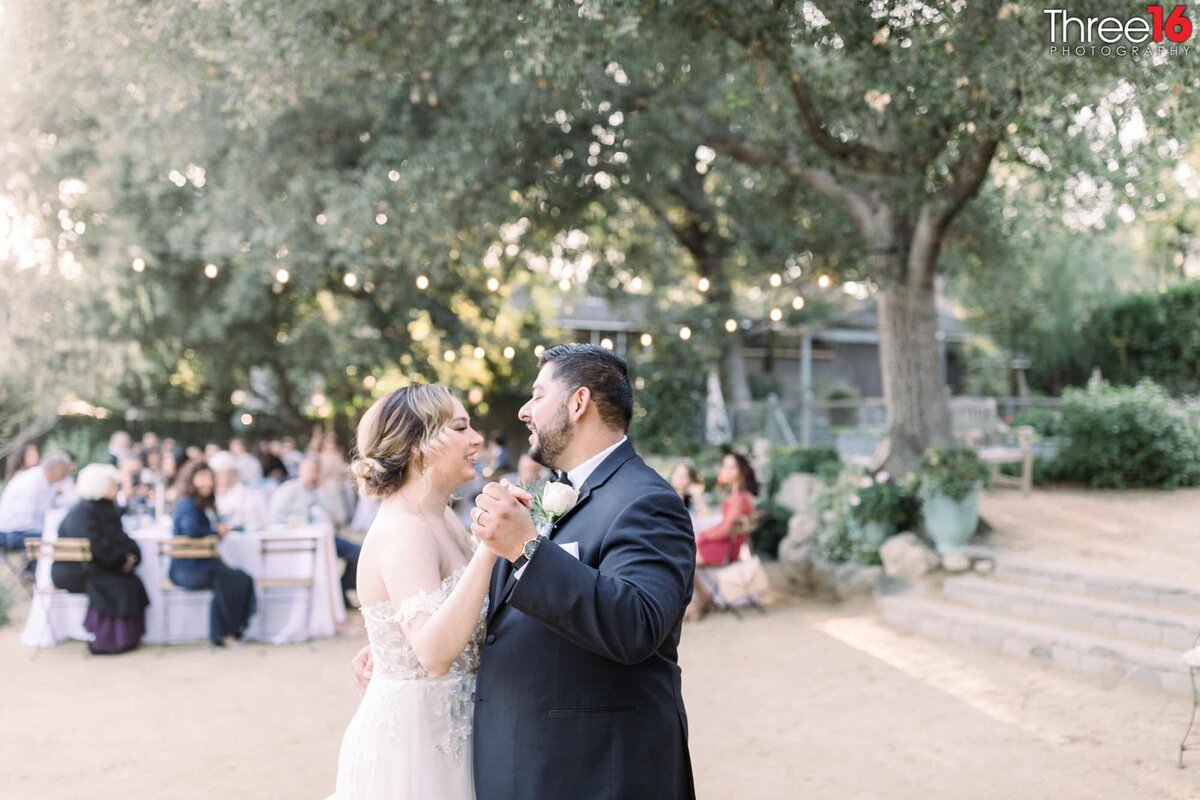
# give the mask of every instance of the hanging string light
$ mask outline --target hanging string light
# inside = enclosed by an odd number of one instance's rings
[[[778,322],[782,320],[783,314],[782,310],[778,308],[773,308],[770,312],[770,319],[774,322]]]
[[[288,270],[284,268],[279,268],[275,274],[275,280],[280,284],[286,284],[290,279],[290,274]]]
[[[805,305],[805,301],[803,297],[798,296],[793,299],[792,304],[793,309],[798,311],[803,309]]]
[[[480,347],[475,347],[473,353],[475,358],[480,360],[484,358],[486,354],[484,348]]]
[[[140,256],[134,258],[131,265],[134,272],[139,273],[143,272],[145,270],[146,264],[145,260]]]
[[[651,334],[647,333],[643,333],[640,338],[641,345],[644,347],[650,347],[653,342],[653,338]]]
[[[452,350],[447,350],[444,354],[444,359],[448,362],[454,362],[456,358],[456,353]]]
[[[219,269],[217,265],[209,262],[204,268],[204,273],[207,278],[211,280],[217,278],[219,273]]]
[[[679,335],[682,340],[686,341],[690,339],[692,335],[691,329],[687,326],[682,326],[679,332]]]
[[[490,277],[487,282],[487,287],[489,291],[496,292],[500,287],[500,283],[498,279],[494,277]]]
[[[704,292],[708,292],[711,286],[710,279],[706,277],[701,277],[698,284],[699,291]]]
[[[416,279],[415,283],[418,290],[424,291],[428,289],[430,284],[429,278],[424,275],[419,275]]]
[[[818,279],[818,284],[820,288],[825,289],[830,287],[832,280],[829,275],[822,274]]]
[[[375,216],[375,220],[376,224],[382,226],[387,224],[388,218],[386,214],[381,212]]]
[[[770,276],[769,281],[770,285],[774,288],[779,288],[782,284],[783,280],[781,275],[779,273],[775,273]]]
[[[725,328],[728,333],[734,333],[738,328],[738,324],[736,320],[731,318],[725,321]]]
[[[358,281],[357,274],[350,272],[345,274],[343,281],[344,285],[351,290],[357,286]]]
[[[377,383],[377,379],[371,375],[366,375],[363,380],[363,386],[368,389],[373,389]]]
[[[506,359],[511,360],[515,357],[515,350],[512,346],[504,347],[503,354]]]
[[[610,350],[614,350],[614,344],[612,339],[606,337],[601,340],[601,346],[606,349]]]
[[[544,354],[546,348],[540,344],[535,347],[534,352],[535,356],[539,358]]]

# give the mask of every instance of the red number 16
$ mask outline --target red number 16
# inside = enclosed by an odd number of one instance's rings
[[[1152,36],[1154,42],[1162,42],[1164,37],[1174,43],[1181,43],[1189,39],[1193,30],[1191,21],[1185,14],[1186,6],[1175,6],[1164,21],[1163,16],[1163,5],[1151,5],[1146,8],[1152,18]]]

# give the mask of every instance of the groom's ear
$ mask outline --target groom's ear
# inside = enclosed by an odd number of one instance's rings
[[[586,387],[579,387],[573,394],[568,402],[568,410],[573,420],[577,421],[582,418],[588,409],[592,404],[592,400],[590,390]]]

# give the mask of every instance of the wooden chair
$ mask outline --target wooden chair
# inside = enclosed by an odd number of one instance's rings
[[[269,637],[268,616],[268,594],[283,591],[304,591],[306,599],[304,642],[311,639],[309,625],[315,593],[315,578],[319,540],[315,537],[298,537],[264,538],[260,544],[260,567],[256,584],[260,594],[261,634],[263,638]],[[272,577],[267,563],[272,559],[280,556],[305,556],[306,567],[302,576]]]
[[[65,562],[87,564],[93,560],[89,540],[80,538],[70,538],[47,541],[40,538],[30,538],[25,541],[25,555],[31,562],[42,558],[52,562]],[[32,592],[35,604],[39,597],[45,608],[47,626],[50,632],[51,640],[57,643],[58,637],[53,624],[54,609],[66,602],[77,602],[78,595],[52,586],[40,586],[35,582]],[[40,653],[41,647],[40,643],[35,647],[34,658]]]
[[[952,397],[949,402],[953,433],[956,439],[976,451],[982,461],[990,467],[992,486],[1013,486],[1028,494],[1032,486],[1034,428],[1030,426],[1009,427],[1000,420],[995,397]],[[1018,478],[1002,474],[1000,467],[1005,464],[1019,464],[1022,472]]]
[[[199,537],[173,537],[157,542],[161,578],[162,608],[164,628],[164,646],[171,643],[170,611],[172,606],[171,598],[186,598],[190,601],[204,601],[211,604],[213,594],[211,590],[196,590],[184,588],[173,583],[168,576],[171,561],[178,560],[219,558],[217,547],[217,536]]]

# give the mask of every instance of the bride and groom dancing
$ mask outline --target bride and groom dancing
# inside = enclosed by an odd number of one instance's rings
[[[688,514],[674,489],[639,458],[625,436],[634,405],[625,361],[600,346],[567,344],[543,352],[532,397],[521,409],[535,460],[562,473],[579,494],[573,506],[537,529],[529,511],[535,498],[506,482],[487,485],[472,511],[474,541],[447,506],[453,489],[471,479],[483,444],[459,400],[441,385],[410,385],[381,398],[359,421],[354,471],[361,493],[381,498],[381,509],[365,540],[359,564],[358,591],[370,641],[353,665],[364,697],[342,740],[335,800],[585,800],[589,798],[656,800],[695,798],[677,653],[684,611],[691,596],[696,547]]]

